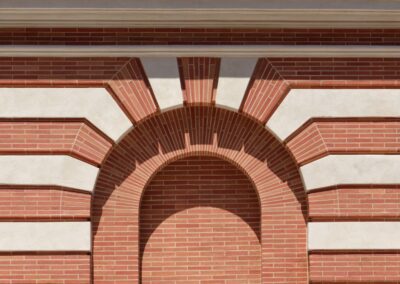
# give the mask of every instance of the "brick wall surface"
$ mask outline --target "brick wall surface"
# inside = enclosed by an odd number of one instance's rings
[[[208,283],[261,283],[260,209],[257,194],[251,183],[245,175],[234,166],[222,160],[210,157],[193,157],[176,161],[162,169],[151,182],[146,189],[141,204],[140,222],[142,283]]]
[[[346,187],[334,188],[329,190],[311,193],[308,195],[309,207],[309,218],[313,220],[328,220],[332,221],[339,220],[400,220],[400,190],[398,186],[383,186],[377,187],[369,186]]]
[[[351,253],[339,252],[333,252],[329,253],[314,253],[310,254],[310,277],[311,283],[396,283],[400,283],[400,254],[383,252],[370,253],[355,252]]]
[[[0,283],[19,284],[42,284],[46,283],[63,284],[86,284],[90,283],[90,255],[84,254],[36,253],[21,254],[17,253],[13,254],[0,253]]]
[[[0,85],[5,86],[59,86],[102,86],[114,76],[128,60],[128,58],[113,58],[83,57],[85,58],[61,57],[0,57]]]
[[[4,154],[62,154],[69,155],[96,165],[99,165],[108,151],[111,147],[112,142],[102,134],[97,132],[88,123],[79,121],[75,122],[70,120],[60,121],[51,121],[51,118],[46,121],[29,121],[29,119],[19,119],[15,120],[9,119],[10,120],[0,121],[0,152]]]
[[[67,191],[60,188],[43,187],[37,186],[18,186],[2,186],[0,189],[0,220],[6,220],[10,221],[21,220],[81,220],[86,220],[90,219],[90,205],[91,195],[86,193],[74,192]]]
[[[295,157],[298,163],[303,164],[332,153],[360,153],[358,154],[379,153],[394,154],[400,152],[400,122],[395,119],[382,119],[364,118],[356,119],[352,118],[344,119],[320,119],[323,121],[315,121],[298,130],[295,137],[288,142],[287,145]]]
[[[217,29],[191,28],[170,28],[166,29],[158,28],[12,28],[6,29],[2,28],[0,32],[0,44],[27,44],[50,45],[56,44],[79,45],[91,45],[118,44],[122,45],[133,44],[139,45],[150,44],[244,44],[282,44],[286,45],[303,44],[316,45],[320,44],[341,45],[400,45],[399,29],[256,29],[252,28],[240,29],[221,28]]]
[[[141,271],[145,283],[199,282],[201,277],[212,279],[207,283],[308,283],[400,283],[400,258],[398,252],[314,252],[308,255],[306,245],[306,221],[399,220],[399,188],[395,185],[346,186],[305,194],[297,166],[330,153],[350,153],[395,154],[399,152],[398,134],[400,130],[397,119],[369,120],[346,119],[310,122],[291,136],[282,144],[266,131],[263,125],[277,108],[291,88],[398,88],[400,84],[400,60],[395,58],[263,58],[259,60],[238,114],[210,107],[215,102],[219,59],[201,58],[179,58],[183,100],[190,104],[203,104],[209,107],[186,107],[161,114],[139,59],[135,58],[106,58],[2,57],[0,61],[0,86],[5,87],[66,86],[105,87],[136,126],[116,146],[83,121],[47,121],[17,120],[0,121],[0,154],[67,153],[101,167],[98,182],[93,196],[65,189],[46,186],[18,186],[0,185],[0,219],[9,221],[74,220],[93,220],[93,255],[64,253],[0,253],[0,283],[90,283],[91,276],[95,283],[138,283]],[[0,30],[0,44],[69,45],[229,44],[234,45],[258,44],[313,45],[400,45],[399,29],[189,29],[13,28]],[[141,192],[152,178],[152,183],[148,186],[141,204]],[[207,158],[186,158],[206,154]],[[197,209],[194,204],[206,205]],[[231,161],[234,166],[218,158]],[[215,190],[214,184],[223,185]]]

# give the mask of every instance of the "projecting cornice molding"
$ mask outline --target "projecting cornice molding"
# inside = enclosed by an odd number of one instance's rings
[[[79,10],[75,9],[42,9],[21,11],[20,9],[0,9],[0,27],[123,27],[151,27],[212,28],[239,28],[243,27],[252,28],[400,28],[400,11],[348,10],[262,10],[257,11],[248,9],[219,11],[210,9],[193,10],[151,9],[143,11],[131,10],[119,10],[111,9],[106,11],[102,9]]]
[[[336,45],[334,46],[322,45],[315,46],[311,45],[298,45],[294,46],[280,45],[248,45],[244,46],[226,45],[199,45],[195,46],[183,45],[149,45],[139,46],[135,45],[111,46],[73,46],[55,45],[49,46],[27,45],[0,45],[0,57],[24,57],[28,56],[37,57],[153,57],[194,57],[198,56],[213,57],[343,57],[381,57],[395,58],[400,57],[400,46],[377,46],[349,45]]]
[[[22,0],[6,0],[0,2],[0,27],[28,26],[33,27],[184,27],[234,28],[239,27],[290,28],[367,28],[400,27],[400,2],[392,0],[369,1],[365,0],[338,0],[332,1],[310,0],[273,0],[269,1],[261,0],[203,0],[195,1],[173,0],[169,1],[161,0],[147,0],[83,1],[67,0],[61,1],[39,0],[34,1]]]

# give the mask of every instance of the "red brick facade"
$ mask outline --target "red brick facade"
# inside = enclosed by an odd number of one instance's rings
[[[86,119],[37,118],[0,119],[0,155],[68,155],[100,168],[94,192],[44,185],[0,185],[0,221],[92,221],[92,253],[52,252],[0,252],[0,283],[93,283],[97,284],[168,283],[400,283],[400,259],[398,251],[307,251],[307,223],[315,221],[329,222],[348,221],[400,221],[400,192],[397,184],[342,185],[306,192],[298,168],[329,154],[399,154],[399,118],[316,118],[308,121],[284,141],[279,141],[264,125],[292,88],[326,88],[398,88],[400,84],[400,60],[396,58],[259,58],[240,107],[236,112],[215,106],[221,58],[206,57],[177,58],[180,74],[183,106],[167,111],[161,111],[139,58],[113,57],[1,57],[0,62],[0,87],[105,87],[134,126],[119,141],[113,141]],[[238,45],[267,44],[299,45],[400,45],[400,30],[329,29],[132,29],[52,28],[0,29],[0,44],[59,45],[175,45],[223,44]]]

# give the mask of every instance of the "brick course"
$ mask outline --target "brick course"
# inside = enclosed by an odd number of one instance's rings
[[[312,121],[297,131],[295,137],[286,143],[300,165],[332,153],[337,153],[341,154],[348,153],[371,154],[375,153],[396,154],[400,152],[400,122],[396,119],[389,118],[385,119],[362,118],[358,119],[350,118],[345,119],[341,118],[323,119]]]
[[[331,221],[340,220],[384,220],[400,220],[400,188],[397,186],[387,186],[381,185],[379,186],[358,186],[353,188],[345,186],[324,191],[312,193],[308,194],[309,210],[309,218],[312,220],[327,220]]]
[[[0,283],[19,284],[42,284],[46,283],[63,284],[85,284],[90,283],[90,255],[84,254],[62,254],[58,253],[54,254],[50,253],[32,253],[24,254],[18,253],[10,254],[0,253]]]
[[[298,44],[315,45],[325,44],[330,45],[400,45],[399,29],[279,29],[229,28],[212,29],[208,28],[2,28],[0,32],[0,44],[11,45],[11,44],[62,45],[126,45],[130,44],[137,45],[164,44],[230,44],[234,45],[251,44],[271,44],[294,45]]]
[[[86,193],[72,192],[59,188],[39,186],[3,186],[0,187],[0,220],[16,221],[21,220],[29,221],[34,220],[90,220],[90,209],[91,195]]]
[[[112,145],[112,141],[94,128],[89,122],[68,120],[62,121],[51,121],[51,119],[43,120],[15,119],[6,119],[0,122],[0,153],[5,154],[66,154],[94,164],[99,165]]]
[[[370,253],[356,252],[351,253],[347,252],[333,252],[329,253],[314,253],[310,254],[310,277],[311,283],[396,283],[400,283],[400,254],[397,252],[393,253],[383,252]]]

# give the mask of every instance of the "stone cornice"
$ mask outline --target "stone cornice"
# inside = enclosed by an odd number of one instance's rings
[[[366,0],[335,0],[331,1],[311,0],[294,1],[290,0],[272,1],[258,0],[209,0],[191,1],[173,0],[169,1],[157,0],[142,1],[138,0],[92,1],[60,1],[38,0],[34,1],[20,0],[5,0],[0,2],[0,27],[198,27],[219,28],[223,27],[236,28],[240,27],[281,28],[396,28],[400,27],[400,2],[391,0],[370,1]]]
[[[135,45],[105,46],[69,46],[55,45],[51,46],[45,45],[0,45],[0,57],[24,57],[28,56],[35,57],[192,57],[196,56],[219,57],[387,57],[389,58],[400,57],[400,46],[393,46],[337,45],[333,46],[325,45],[318,46],[308,45],[298,45],[294,46],[280,45],[197,45],[149,45],[139,46]]]

